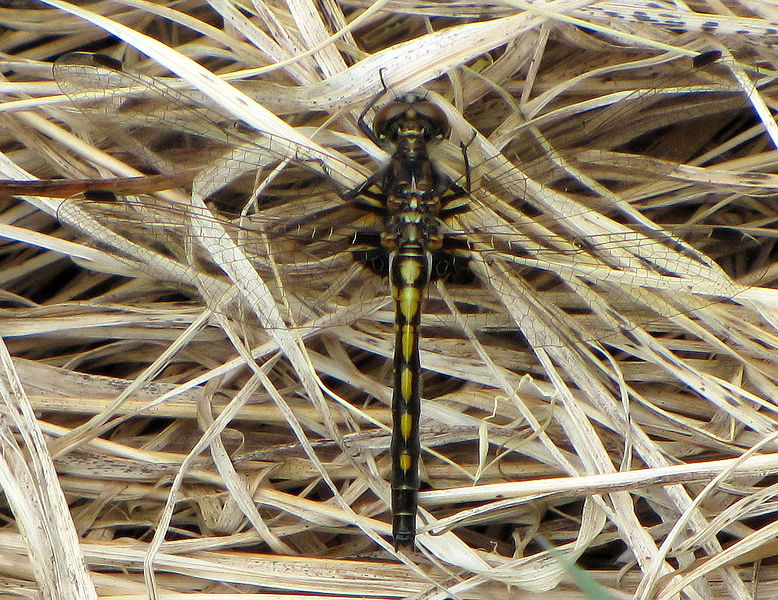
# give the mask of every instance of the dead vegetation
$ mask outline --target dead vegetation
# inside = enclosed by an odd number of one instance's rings
[[[617,598],[774,598],[777,582],[773,496],[776,465],[776,194],[775,15],[743,2],[701,4],[625,3],[529,4],[320,2],[318,13],[283,4],[108,2],[81,9],[53,0],[1,8],[0,172],[5,180],[111,178],[199,169],[181,188],[108,201],[90,196],[46,197],[37,185],[2,199],[2,427],[0,565],[3,593],[48,598],[112,597],[260,597],[589,598],[571,565],[576,563]],[[391,96],[420,87],[447,112],[453,132],[437,151],[441,166],[459,178],[470,163],[473,209],[450,226],[468,233],[477,283],[440,283],[429,291],[424,332],[423,481],[418,553],[396,556],[387,542],[392,318],[386,282],[350,261],[349,242],[363,215],[340,221],[341,193],[374,171],[385,157],[357,130],[356,119],[384,79]],[[62,90],[51,73],[55,59],[75,50],[98,51],[122,60],[140,79]],[[225,119],[241,122],[205,148],[201,139]],[[127,130],[162,133],[128,149]],[[152,95],[143,76],[161,76],[169,86]],[[131,100],[103,112],[121,88]],[[166,122],[185,133],[173,138]]]

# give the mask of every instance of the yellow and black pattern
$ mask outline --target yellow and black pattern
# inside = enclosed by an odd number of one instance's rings
[[[409,245],[402,248],[392,260],[390,279],[395,306],[395,338],[392,413],[394,426],[392,436],[392,497],[394,546],[407,546],[413,544],[417,506],[417,493],[420,485],[418,467],[420,450],[419,427],[421,400],[419,333],[423,296],[429,277],[429,257],[420,245]]]
[[[440,173],[428,155],[428,146],[448,135],[448,125],[442,110],[426,100],[413,94],[389,103],[378,112],[373,131],[364,121],[365,110],[359,118],[360,127],[375,142],[392,153],[389,164],[348,196],[360,209],[379,215],[383,221],[381,233],[365,232],[355,238],[354,257],[376,273],[389,276],[395,307],[395,345],[393,369],[392,500],[394,545],[411,547],[415,544],[417,500],[419,485],[421,383],[419,337],[423,298],[430,279],[456,277],[459,281],[466,272],[466,248],[441,234],[443,220],[469,209],[468,192]]]

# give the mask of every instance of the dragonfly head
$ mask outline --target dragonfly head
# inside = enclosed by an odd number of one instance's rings
[[[439,107],[418,94],[411,93],[382,107],[375,118],[373,128],[378,138],[388,147],[396,147],[403,144],[403,140],[413,139],[426,144],[440,141],[449,134],[449,125],[445,114]]]

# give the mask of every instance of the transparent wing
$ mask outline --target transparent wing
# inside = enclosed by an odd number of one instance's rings
[[[198,95],[177,90],[152,77],[121,71],[113,64],[78,54],[62,57],[53,67],[58,84],[86,115],[122,147],[158,172],[175,173],[205,164],[192,183],[192,193],[209,201],[208,208],[181,197],[144,196],[71,198],[63,204],[60,215],[69,222],[100,223],[100,229],[80,225],[105,244],[102,226],[132,243],[121,248],[134,265],[179,288],[198,290],[212,309],[243,318],[248,314],[226,273],[224,255],[215,258],[203,243],[204,230],[240,249],[266,283],[286,327],[301,327],[315,332],[326,326],[356,324],[390,338],[392,317],[386,281],[380,277],[380,250],[370,250],[380,235],[380,220],[342,199],[344,188],[322,161],[296,159],[290,143],[241,126],[207,105]],[[425,322],[449,337],[459,317],[476,333],[497,338],[518,332],[534,347],[558,346],[581,341],[627,346],[638,328],[659,335],[726,335],[720,331],[711,332],[705,317],[721,303],[748,297],[748,288],[732,281],[702,250],[716,242],[712,228],[701,225],[675,229],[657,226],[619,197],[603,192],[595,201],[582,190],[556,191],[575,168],[564,169],[566,157],[558,155],[539,183],[479,135],[468,150],[487,157],[475,167],[470,211],[445,223],[447,239],[475,277],[454,278],[445,284],[459,313],[456,318],[434,287],[425,308]],[[622,168],[673,170],[672,162],[619,154]],[[353,258],[374,251],[372,270]],[[455,152],[443,149],[443,165],[454,164]],[[258,174],[271,174],[258,185]],[[533,167],[539,181],[544,173]]]

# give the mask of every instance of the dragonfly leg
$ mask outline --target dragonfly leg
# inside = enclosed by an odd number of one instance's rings
[[[467,151],[468,147],[472,144],[475,139],[478,133],[474,130],[471,138],[467,143],[463,142],[460,142],[460,146],[462,153],[465,172],[466,183],[465,188],[469,195],[472,189],[471,184],[471,168]]]
[[[388,89],[383,76],[384,67],[378,70],[382,86],[382,90],[375,94],[367,104],[358,117],[357,124],[360,130],[372,141],[379,147],[383,147],[383,143],[373,129],[368,123],[365,118],[367,114],[376,104],[381,97],[387,93]]]

